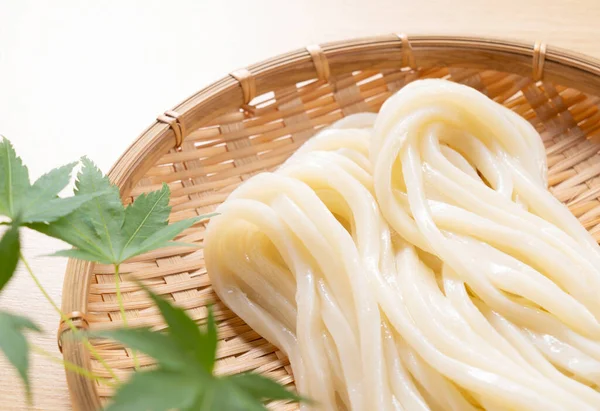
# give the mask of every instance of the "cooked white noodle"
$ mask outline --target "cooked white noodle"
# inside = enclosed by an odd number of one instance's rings
[[[364,113],[341,119],[308,141],[275,172],[256,175],[237,188],[221,206],[207,229],[204,260],[218,297],[255,330],[289,356],[298,392],[317,401],[316,410],[600,410],[600,247],[575,218],[547,189],[547,170],[543,143],[534,128],[525,120],[471,88],[441,80],[422,80],[409,84],[385,102],[379,114]]]

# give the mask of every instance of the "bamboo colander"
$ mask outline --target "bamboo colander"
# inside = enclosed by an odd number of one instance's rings
[[[596,141],[600,126],[600,61],[542,44],[460,37],[389,35],[307,47],[234,72],[189,98],[157,119],[122,156],[110,172],[110,179],[120,187],[123,200],[126,204],[142,193],[158,189],[164,181],[172,190],[171,222],[210,212],[239,184],[261,171],[274,169],[320,129],[349,114],[367,111],[376,112],[388,97],[409,82],[421,78],[443,78],[471,86],[524,117],[540,132],[546,146],[551,190],[596,238],[600,240],[600,147]],[[141,278],[155,291],[185,308],[200,323],[207,315],[206,305],[213,303],[219,326],[218,372],[229,373],[255,370],[287,384],[294,384],[287,358],[220,302],[212,290],[201,250],[174,247],[156,250],[121,265],[122,285],[129,326],[163,327],[157,310],[130,278]],[[72,260],[68,264],[63,293],[63,309],[81,328],[106,329],[123,325],[115,295],[115,284],[111,267]],[[75,410],[97,410],[113,394],[109,389],[67,371],[67,378]],[[118,344],[98,343],[95,348],[120,376],[124,377],[134,368],[131,353]],[[102,376],[109,376],[74,339],[62,338],[64,358]],[[206,223],[201,223],[186,231],[178,240],[202,244]],[[275,404],[277,410],[296,409],[292,404]],[[151,365],[151,359],[141,356],[141,365]],[[69,332],[62,324],[58,338]]]

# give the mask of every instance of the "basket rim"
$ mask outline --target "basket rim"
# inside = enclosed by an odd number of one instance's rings
[[[321,77],[325,61],[328,75],[372,68],[401,68],[415,62],[420,67],[460,66],[511,72],[543,81],[550,81],[600,95],[600,60],[587,55],[540,43],[480,37],[436,35],[420,35],[410,36],[391,34],[387,35],[331,42],[304,49],[300,49],[265,60],[231,74],[209,85],[186,99],[152,123],[126,150],[112,167],[108,175],[111,181],[119,187],[122,197],[127,196],[137,182],[162,154],[179,145],[185,139],[185,129],[194,130],[208,123],[226,111],[244,106],[250,95],[259,95],[275,88]],[[64,313],[78,313],[85,316],[93,264],[69,259],[63,283],[62,308]],[[77,410],[100,409],[100,400],[95,383],[65,369],[73,407]],[[62,352],[65,359],[85,369],[91,369],[90,360],[82,345],[67,337],[62,343]],[[344,57],[369,52],[373,57],[348,62]],[[320,57],[315,59],[315,49]]]

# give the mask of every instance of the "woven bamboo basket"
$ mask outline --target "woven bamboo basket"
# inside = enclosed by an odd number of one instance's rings
[[[145,192],[158,189],[164,181],[172,190],[171,222],[210,212],[240,183],[261,171],[274,169],[320,129],[349,114],[367,111],[376,112],[390,95],[411,81],[421,78],[443,78],[471,86],[524,117],[540,132],[546,146],[551,190],[596,238],[600,240],[600,160],[598,138],[600,123],[600,61],[545,45],[464,37],[387,35],[307,47],[234,72],[189,98],[157,119],[123,155],[110,172],[111,180],[119,186],[125,204]],[[293,379],[287,358],[221,303],[213,292],[205,268],[202,250],[175,247],[157,250],[131,260],[121,266],[125,305],[130,326],[164,327],[156,309],[130,278],[141,279],[155,291],[185,308],[200,323],[207,317],[206,305],[213,304],[219,325],[218,373],[232,373],[255,370],[292,386]],[[63,308],[80,328],[105,329],[122,325],[111,267],[71,260],[68,265],[63,292]],[[67,378],[75,410],[97,411],[113,393],[107,388],[67,371]],[[121,377],[132,371],[134,363],[130,352],[118,344],[98,343],[95,348]],[[62,338],[64,358],[104,377],[110,377],[74,339]],[[202,243],[206,223],[200,223],[182,234],[180,241]],[[297,409],[293,404],[276,404],[273,408],[280,410]],[[152,364],[152,359],[141,356],[141,366]],[[61,324],[59,338],[69,331]]]

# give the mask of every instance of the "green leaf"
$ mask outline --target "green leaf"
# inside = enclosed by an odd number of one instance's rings
[[[148,293],[158,307],[169,328],[168,331],[171,338],[179,347],[183,352],[192,357],[210,374],[213,370],[216,356],[217,341],[216,326],[212,312],[209,308],[209,313],[206,332],[202,332],[198,326],[186,313],[183,309],[174,306],[166,300],[147,290]]]
[[[0,291],[5,286],[12,277],[16,269],[18,263],[20,252],[20,246],[19,231],[17,226],[13,226],[5,232],[0,242]],[[0,329],[0,335],[1,333],[1,327]]]
[[[196,217],[176,222],[163,228],[155,233],[140,244],[135,248],[130,247],[123,252],[122,260],[124,261],[135,256],[160,248],[175,245],[170,242],[171,240],[183,231],[193,225],[201,219],[201,217]]]
[[[54,169],[38,178],[31,188],[28,200],[28,204],[32,204],[44,198],[51,198],[59,194],[68,184],[71,178],[72,169],[77,165],[77,161]]]
[[[204,387],[193,407],[188,411],[218,411],[222,410],[233,411],[267,411],[263,401],[275,399],[286,399],[295,400],[296,396],[274,382],[264,377],[261,378],[272,383],[267,387],[264,382],[257,383],[265,385],[265,392],[261,394],[261,387],[252,385],[256,382],[250,379],[246,379],[245,384],[239,384],[231,377],[216,378],[210,385]],[[267,391],[277,392],[279,397],[270,397]],[[280,386],[280,390],[277,390],[270,385]]]
[[[159,364],[156,370],[135,375],[131,381],[121,387],[107,411],[169,411],[175,409],[183,411],[265,411],[264,402],[271,400],[305,401],[304,399],[265,377],[249,373],[235,376],[217,377],[212,374],[216,356],[217,336],[217,327],[210,309],[205,331],[200,329],[185,311],[145,289],[157,305],[168,326],[166,333],[156,333],[146,329],[105,331],[92,335],[115,339],[135,349],[154,357]]]
[[[44,234],[64,241],[75,247],[79,250],[95,255],[102,256],[102,260],[96,261],[110,264],[112,262],[105,246],[101,241],[91,223],[83,212],[77,211],[50,224],[34,223],[36,224],[27,224],[28,227]]]
[[[138,249],[142,243],[153,236],[157,232],[166,226],[170,212],[169,202],[170,194],[170,190],[168,186],[163,183],[162,190],[140,195],[125,211],[125,222],[122,229],[124,238],[126,241],[123,247],[125,254],[130,250]]]
[[[244,373],[242,374],[234,375],[227,377],[228,381],[256,400],[262,400],[266,399],[277,400],[305,401],[300,397],[274,381],[261,375],[254,373]]]
[[[198,394],[199,383],[196,377],[180,373],[160,369],[152,371],[135,373],[129,382],[120,387],[113,398],[113,402],[107,407],[105,411],[167,411],[175,409],[185,409],[192,406]]]
[[[210,372],[213,372],[217,351],[218,339],[217,332],[217,328],[212,309],[209,305],[208,310],[208,315],[206,327],[206,332],[204,335],[204,348],[201,353],[199,357],[200,362],[204,364],[209,364]]]
[[[28,227],[71,244],[76,250],[61,252],[57,254],[107,264],[119,265],[123,262],[140,254],[171,245],[170,241],[183,231],[199,221],[202,217],[181,221],[168,226],[168,218],[171,210],[169,206],[170,190],[166,184],[158,191],[139,196],[127,209],[122,204],[118,188],[110,183],[109,179],[87,158],[82,158],[83,167],[77,177],[75,195],[72,201],[75,203],[80,200],[74,212],[49,224],[31,223]]]
[[[70,249],[66,250],[60,250],[50,255],[50,256],[54,256],[72,258],[86,261],[95,262],[103,264],[111,264],[111,261],[107,260],[106,261],[102,255],[95,254],[91,252],[78,249]]]
[[[23,333],[24,330],[41,331],[35,324],[25,317],[13,315],[5,312],[0,312],[0,351],[3,351],[8,360],[17,370],[24,383],[28,399],[31,399],[30,385],[28,376],[29,360],[29,345]]]
[[[5,215],[12,219],[16,218],[20,209],[20,205],[27,197],[27,193],[30,189],[29,174],[20,157],[18,157],[12,145],[4,136],[0,144],[0,214]]]
[[[103,193],[95,193],[97,194],[84,195],[62,198],[57,197],[53,199],[44,201],[34,208],[27,210],[24,214],[20,221],[24,224],[34,223],[53,222],[71,213],[90,200],[102,194]]]
[[[72,212],[86,202],[98,195],[97,193],[77,198],[72,197],[64,199],[58,197],[59,192],[66,187],[70,180],[72,170],[77,163],[72,163],[55,169],[42,176],[32,185],[30,183],[28,170],[16,153],[12,144],[4,137],[0,144],[0,214],[9,217],[15,226],[30,223],[50,223]]]
[[[164,369],[173,370],[184,370],[188,371],[193,369],[193,359],[188,356],[182,351],[177,343],[173,338],[166,334],[157,332],[153,332],[149,329],[145,328],[130,329],[124,328],[125,329],[109,330],[89,334],[93,337],[108,338],[119,342],[131,348],[142,352],[154,358]]]
[[[256,401],[225,379],[220,378],[212,380],[211,384],[205,385],[200,391],[197,399],[193,406],[184,411],[219,411],[223,410],[232,411],[267,411],[261,402]]]
[[[220,410],[241,411],[265,411],[267,410],[263,403],[236,386],[227,382],[223,382],[221,391],[226,395],[217,395],[212,408],[209,410],[214,411]]]
[[[97,236],[96,240],[98,244],[103,250],[106,257],[112,261],[118,261],[119,256],[122,245],[122,235],[121,231],[125,217],[125,211],[121,201],[118,188],[110,183],[108,177],[104,176],[102,173],[92,161],[84,157],[82,160],[83,167],[76,182],[76,196],[103,193],[79,208],[78,212],[82,215],[83,219],[94,228]]]
[[[27,222],[32,222],[37,221],[41,222],[50,221],[54,219],[36,219],[30,217],[45,214],[40,210],[48,209],[47,202],[54,201],[54,208],[57,204],[57,196],[68,184],[70,180],[72,171],[77,163],[76,162],[54,169],[40,177],[27,191],[27,196],[22,202],[21,207],[24,211],[20,221]],[[73,209],[69,209],[65,213],[58,215],[61,217],[73,211]]]

